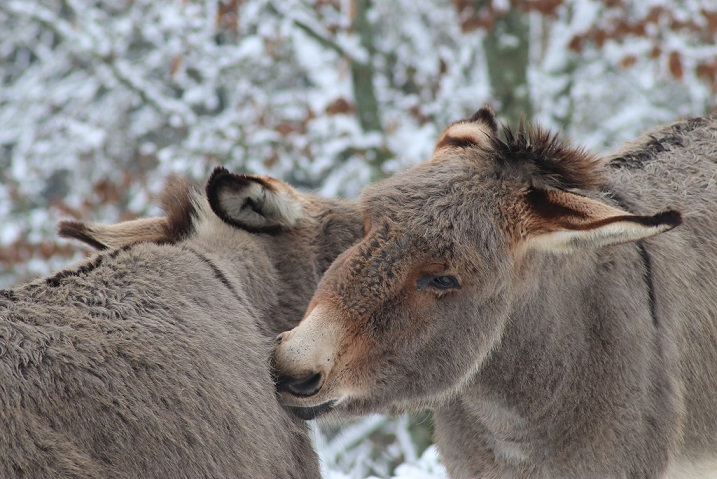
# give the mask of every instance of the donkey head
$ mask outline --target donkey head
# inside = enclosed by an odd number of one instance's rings
[[[110,225],[105,225],[75,221],[64,221],[59,224],[59,236],[78,240],[97,249],[116,248],[138,243],[177,244],[191,242],[233,255],[249,256],[257,266],[269,270],[263,278],[272,277],[279,290],[278,303],[273,306],[269,331],[275,335],[294,326],[303,313],[321,275],[336,257],[361,237],[361,221],[356,207],[348,202],[299,192],[280,180],[268,177],[233,174],[218,166],[211,174],[203,194],[181,178],[171,178],[160,197],[166,216],[128,221]]]
[[[432,160],[370,187],[358,202],[363,214],[364,239],[337,258],[323,278],[302,322],[294,329],[280,335],[274,361],[280,378],[278,383],[284,402],[300,416],[309,419],[332,409],[353,414],[437,406],[456,394],[478,373],[490,353],[500,342],[516,292],[514,285],[522,263],[530,255],[585,253],[605,246],[637,240],[671,229],[681,222],[679,213],[670,211],[653,216],[636,216],[612,206],[602,196],[602,163],[581,149],[572,147],[541,129],[525,126],[514,132],[504,128],[502,139],[492,112],[482,108],[472,118],[452,124],[439,139]]]

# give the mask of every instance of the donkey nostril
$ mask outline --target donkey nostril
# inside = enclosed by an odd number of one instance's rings
[[[296,396],[303,397],[307,397],[312,396],[317,393],[320,389],[322,381],[322,373],[315,373],[302,378],[296,378],[285,376],[279,377],[277,384],[277,388],[281,391],[286,391]]]

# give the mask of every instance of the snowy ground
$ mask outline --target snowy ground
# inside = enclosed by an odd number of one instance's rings
[[[373,415],[337,426],[327,426],[319,427],[314,423],[314,439],[322,464],[322,471],[325,479],[445,479],[447,476],[434,445],[425,446],[429,433],[430,422],[427,416],[417,417],[402,416],[398,418],[390,418],[379,415]]]
[[[328,466],[324,467],[322,473],[326,479],[354,479],[366,477],[366,479],[375,479],[389,477],[392,479],[443,479],[447,478],[446,472],[439,459],[437,450],[435,446],[431,446],[419,457],[412,461],[408,461],[398,466],[390,476],[364,476],[350,472],[339,471]]]

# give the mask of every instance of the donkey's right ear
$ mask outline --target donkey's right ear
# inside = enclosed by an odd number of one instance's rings
[[[543,190],[534,188],[527,192],[520,222],[521,242],[520,248],[557,252],[565,252],[614,245],[644,239],[672,229],[680,225],[682,221],[681,213],[673,210],[668,210],[652,215],[636,215],[615,208],[600,201],[563,190]]]
[[[274,178],[234,174],[222,167],[217,167],[211,174],[206,187],[206,192],[209,203],[214,213],[226,223],[252,232],[276,234],[293,227],[304,214],[301,199],[298,193],[287,184]]]

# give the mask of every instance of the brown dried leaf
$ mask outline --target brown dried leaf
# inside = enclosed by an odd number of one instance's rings
[[[546,16],[556,17],[558,8],[563,4],[563,0],[527,0],[522,6],[523,10],[528,11],[536,11]]]
[[[620,62],[620,66],[625,69],[632,67],[637,61],[637,57],[634,55],[626,55]]]
[[[707,32],[710,37],[714,38],[717,33],[717,11],[709,11],[703,8],[701,11],[702,16],[705,18],[707,25]]]
[[[229,30],[234,32],[238,32],[238,12],[241,4],[241,0],[225,0],[220,2],[217,9],[215,22],[218,27],[223,30]]]
[[[354,113],[355,109],[346,99],[342,98],[338,98],[330,103],[325,109],[325,113],[330,116],[333,115]]]
[[[670,72],[675,79],[682,79],[684,74],[683,66],[681,57],[679,53],[675,51],[670,53],[668,62]]]
[[[570,41],[568,45],[569,49],[576,52],[580,52],[582,50],[585,39],[584,36],[580,35],[575,35]]]
[[[183,58],[179,55],[176,55],[172,60],[172,61],[170,65],[170,76],[173,78],[179,69],[182,63]]]

